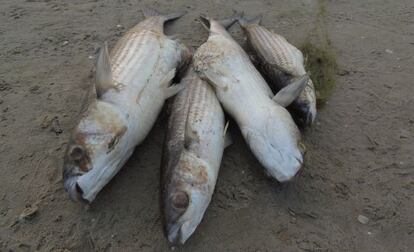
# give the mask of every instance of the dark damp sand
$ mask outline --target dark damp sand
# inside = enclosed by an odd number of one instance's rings
[[[231,130],[234,134],[234,144],[226,150],[215,193],[204,219],[190,240],[177,251],[408,251],[414,248],[414,200],[413,156],[414,120],[413,54],[414,49],[413,0],[381,1],[362,1],[326,1],[325,23],[340,67],[337,77],[337,86],[327,104],[320,112],[314,127],[306,132],[305,139],[308,151],[302,174],[291,184],[279,185],[266,179],[262,168],[249,151],[233,124]],[[166,116],[164,112],[147,139],[136,151],[124,168],[103,190],[88,210],[70,201],[63,188],[61,175],[62,157],[71,128],[76,124],[82,103],[92,82],[93,59],[89,59],[100,41],[105,40],[112,46],[122,33],[143,18],[138,8],[152,1],[92,1],[76,0],[70,1],[2,0],[0,4],[0,209],[0,251],[165,251],[170,249],[162,231],[162,220],[159,208],[159,171]],[[302,43],[313,29],[320,2],[314,1],[201,1],[179,0],[175,1],[157,1],[153,4],[163,11],[186,9],[189,14],[167,27],[167,34],[177,34],[187,45],[198,46],[207,38],[207,33],[195,20],[200,12],[216,17],[227,17],[233,9],[244,10],[249,16],[264,13],[263,24],[285,36],[295,45]],[[19,216],[25,210],[34,210],[38,209],[31,218],[18,222]],[[237,25],[230,31],[241,42],[241,31]],[[366,225],[357,220],[358,214],[370,218]]]

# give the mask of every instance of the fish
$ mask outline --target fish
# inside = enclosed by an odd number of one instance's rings
[[[304,58],[302,52],[289,42],[282,36],[259,25],[263,16],[260,15],[255,18],[248,20],[242,17],[237,20],[246,34],[248,44],[255,57],[259,69],[273,89],[280,90],[293,82],[298,78],[306,74],[304,63]],[[296,122],[301,128],[305,128],[311,126],[317,115],[315,88],[311,78],[309,78],[307,85],[296,99],[292,103],[288,109],[292,114]]]
[[[199,78],[191,67],[181,81],[186,87],[174,97],[170,107],[170,114],[168,122],[168,128],[164,146],[162,162],[162,174],[161,183],[165,233],[170,243],[177,245],[183,244],[193,233],[201,221],[213,195],[225,144],[229,142],[225,129],[225,123],[224,113],[212,87],[207,83]]]
[[[292,179],[302,166],[303,162],[304,146],[301,141],[301,135],[289,112],[284,108],[296,98],[306,85],[309,76],[303,76],[290,85],[281,90],[275,95],[261,75],[251,62],[249,56],[231,36],[220,22],[208,17],[201,16],[201,21],[210,31],[208,39],[196,51],[193,58],[195,70],[201,78],[212,85],[223,108],[237,123],[246,142],[255,156],[264,167],[267,174],[282,183]]]
[[[109,182],[122,167],[131,155],[136,147],[145,139],[155,122],[164,104],[165,100],[179,92],[183,87],[179,85],[170,85],[177,69],[181,68],[191,60],[191,53],[187,47],[178,40],[171,39],[164,34],[163,26],[166,21],[174,20],[184,15],[182,11],[165,15],[159,13],[155,10],[149,8],[142,10],[146,18],[129,30],[115,45],[110,54],[106,42],[100,49],[96,65],[96,76],[95,85],[96,95],[82,114],[70,137],[64,158],[63,171],[64,187],[72,200],[87,203],[91,203],[104,186]]]

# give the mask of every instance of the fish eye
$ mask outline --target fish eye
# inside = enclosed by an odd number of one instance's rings
[[[80,161],[84,155],[85,151],[84,150],[81,146],[75,145],[76,146],[72,146],[70,151],[69,153],[71,154],[69,154],[72,159],[76,161]]]
[[[183,192],[175,192],[171,197],[171,202],[173,207],[177,209],[184,210],[188,207],[189,203],[189,198],[187,193]]]

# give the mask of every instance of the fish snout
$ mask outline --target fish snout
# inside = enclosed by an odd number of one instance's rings
[[[291,106],[289,106],[289,110],[292,115],[293,118],[298,126],[303,129],[307,127],[311,126],[316,116],[316,107],[315,105],[308,102],[300,102],[296,100],[296,101],[293,102]]]
[[[82,197],[83,193],[77,182],[79,177],[81,176],[77,175],[71,175],[64,180],[64,187],[65,189],[68,193],[71,200],[76,202],[80,202],[87,203],[87,201]]]
[[[303,156],[300,154],[297,156],[293,154],[289,154],[291,155],[285,158],[287,158],[283,164],[284,167],[279,168],[276,175],[275,173],[275,176],[280,183],[285,183],[290,181],[296,177],[301,169],[303,165]]]
[[[183,190],[178,190],[173,192],[169,195],[168,202],[167,201],[168,206],[165,213],[166,221],[165,229],[167,237],[170,243],[175,245],[179,245],[184,243],[188,239],[189,235],[185,234],[185,226],[188,221],[185,216],[190,204],[190,199],[188,193]]]
[[[193,225],[190,220],[185,220],[187,221],[174,223],[167,224],[167,237],[170,243],[174,245],[181,245],[185,243],[192,234],[194,231],[197,225]]]
[[[168,239],[171,244],[175,245],[179,245],[183,244],[182,240],[181,239],[181,224],[177,223],[168,223],[166,228],[167,236]]]

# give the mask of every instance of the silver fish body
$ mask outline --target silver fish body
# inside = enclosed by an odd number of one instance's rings
[[[259,24],[260,19],[256,18],[250,22],[241,18],[239,22],[243,28],[247,37],[247,41],[257,58],[258,67],[275,90],[279,90],[288,85],[296,78],[305,75],[304,60],[302,52],[292,45],[282,36],[265,28]],[[298,125],[303,127],[311,125],[316,116],[316,99],[314,86],[312,80],[309,78],[307,85],[299,95],[288,108],[291,112]]]
[[[98,193],[121,168],[133,152],[135,146],[141,143],[150,131],[166,99],[174,93],[177,88],[169,86],[177,68],[187,60],[190,54],[187,48],[178,41],[169,39],[163,32],[163,24],[169,17],[152,12],[147,18],[131,29],[118,41],[109,55],[106,47],[102,48],[97,65],[97,80],[96,89],[98,97],[91,103],[75,128],[69,142],[64,161],[64,186],[72,199],[90,202],[94,200]],[[173,17],[178,18],[180,14]]]
[[[168,130],[163,154],[162,167],[162,179],[161,183],[162,191],[163,209],[165,221],[165,229],[169,242],[176,244],[183,244],[191,235],[201,221],[211,199],[215,186],[224,149],[224,114],[213,90],[208,83],[202,80],[190,69],[183,81],[186,88],[175,96],[172,105],[168,125]]]
[[[290,180],[298,171],[301,167],[303,162],[303,154],[300,143],[300,133],[287,110],[272,100],[273,94],[266,82],[250,61],[249,57],[220,24],[214,20],[210,20],[210,34],[208,39],[196,52],[194,56],[195,67],[200,76],[214,86],[217,96],[223,107],[236,121],[247,143],[252,151],[266,170],[268,174],[282,182]]]

